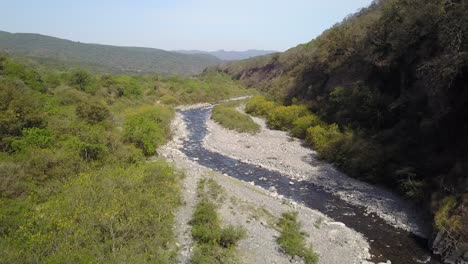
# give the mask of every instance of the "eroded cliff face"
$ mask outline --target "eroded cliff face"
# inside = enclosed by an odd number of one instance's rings
[[[377,2],[328,30],[315,40],[282,53],[224,65],[215,69],[229,74],[248,86],[256,88],[273,96],[287,104],[298,101],[306,104],[326,121],[350,128],[380,147],[385,157],[379,177],[367,180],[385,184],[405,194],[404,185],[416,181],[422,185],[412,187],[423,204],[432,209],[435,218],[434,250],[448,260],[461,259],[468,249],[468,218],[467,214],[468,168],[468,5],[465,1],[419,0],[392,0]],[[447,208],[447,199],[452,201]]]

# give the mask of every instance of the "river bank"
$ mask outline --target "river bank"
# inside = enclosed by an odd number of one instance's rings
[[[246,239],[241,241],[239,245],[242,263],[302,263],[301,259],[293,259],[283,253],[278,247],[276,240],[279,233],[274,226],[281,213],[293,210],[299,212],[299,219],[303,224],[303,229],[308,235],[307,242],[313,245],[314,249],[320,256],[320,263],[365,263],[370,256],[369,251],[369,245],[363,236],[357,232],[315,210],[306,207],[293,201],[280,196],[272,196],[271,193],[261,188],[216,172],[201,165],[188,157],[181,151],[189,134],[181,114],[177,113],[176,117],[173,121],[173,140],[158,150],[161,156],[174,163],[176,167],[184,171],[186,175],[184,182],[184,204],[176,215],[176,230],[179,247],[178,263],[189,263],[193,243],[190,236],[191,228],[189,223],[196,201],[196,182],[203,177],[210,177],[217,181],[224,189],[226,198],[220,212],[224,222],[243,226],[247,231],[248,235]]]
[[[263,119],[253,117],[253,120],[261,126],[261,132],[254,135],[227,130],[210,119],[206,122],[208,133],[203,142],[203,146],[209,150],[252,164],[282,173],[295,180],[311,182],[327,191],[352,204],[366,208],[368,213],[374,213],[391,225],[405,230],[422,237],[428,237],[430,233],[430,228],[420,209],[414,204],[383,188],[365,183],[351,178],[340,172],[330,164],[318,160],[317,156],[315,151],[305,146],[303,142],[290,136],[286,132],[269,129]]]

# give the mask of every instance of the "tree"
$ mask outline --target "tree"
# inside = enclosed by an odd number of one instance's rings
[[[78,70],[74,72],[71,77],[70,84],[78,87],[80,91],[81,90],[84,91],[88,91],[93,81],[92,75],[88,72],[84,70]]]

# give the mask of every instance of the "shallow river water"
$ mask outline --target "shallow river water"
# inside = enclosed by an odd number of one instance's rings
[[[427,247],[427,241],[408,232],[392,226],[376,215],[367,213],[365,209],[348,203],[334,195],[307,181],[295,181],[280,173],[237,160],[208,150],[203,147],[203,140],[207,134],[206,122],[210,114],[211,108],[196,108],[191,110],[181,111],[189,133],[188,138],[185,142],[182,152],[191,159],[208,168],[246,182],[252,182],[256,185],[268,190],[274,188],[278,194],[303,204],[308,207],[319,211],[364,235],[367,239],[371,247],[370,252],[373,256],[371,261],[376,262],[389,260],[394,264],[427,263],[440,263],[430,253]]]

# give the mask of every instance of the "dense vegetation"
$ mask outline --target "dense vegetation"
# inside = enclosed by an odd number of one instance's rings
[[[198,77],[178,77],[176,84],[171,77],[150,76],[98,75],[82,70],[68,72],[45,70],[16,63],[12,58],[0,57],[0,256],[0,263],[25,263],[50,262],[57,263],[100,262],[174,263],[176,249],[173,232],[174,212],[180,203],[180,174],[162,160],[147,161],[146,157],[157,153],[155,149],[170,138],[169,125],[174,112],[171,105],[156,103],[171,96],[171,103],[188,103],[224,99],[247,92],[221,74],[208,74]],[[213,93],[217,87],[221,94]]]
[[[192,259],[192,263],[197,264],[214,263],[212,264],[237,263],[238,259],[236,253],[236,244],[246,236],[246,230],[239,226],[229,225],[225,227],[221,227],[221,220],[217,212],[217,208],[224,198],[224,190],[212,179],[203,178],[198,183],[197,189],[198,201],[191,221],[192,227],[192,235],[196,243]]]
[[[278,223],[278,226],[280,230],[280,235],[277,239],[278,243],[287,254],[291,256],[297,256],[303,258],[306,264],[313,264],[318,263],[319,257],[311,248],[307,246],[306,241],[306,234],[301,231],[301,223],[297,219],[297,212],[290,212],[286,213],[283,213]]]
[[[382,183],[429,204],[436,216],[447,219],[435,221],[436,230],[440,231],[445,241],[439,249],[444,256],[458,256],[468,249],[468,211],[465,206],[468,201],[468,161],[466,153],[468,146],[467,104],[468,48],[468,4],[464,1],[426,0],[380,0],[373,3],[325,32],[316,39],[282,53],[224,65],[216,70],[227,73],[244,83],[267,93],[287,106],[300,102],[328,125],[311,125],[309,129],[297,128],[296,135],[308,138],[325,158],[329,158],[352,175],[374,182]],[[303,117],[295,122],[305,128],[316,121],[315,117]],[[259,114],[269,113],[273,102],[258,110]],[[287,129],[292,129],[289,123]]]
[[[186,54],[209,54],[214,56],[224,61],[226,61],[241,60],[259,56],[267,55],[268,54],[274,53],[277,51],[267,50],[257,50],[235,51],[230,51],[222,50],[207,52],[208,51],[192,50],[178,50],[175,52]]]
[[[241,113],[232,107],[229,107],[221,105],[218,105],[214,107],[213,106],[211,118],[224,127],[228,129],[234,130],[243,133],[249,133],[254,134],[260,132],[260,126],[253,121],[251,117],[245,114]]]
[[[127,47],[81,43],[37,34],[19,33],[14,34],[2,31],[0,31],[0,51],[5,51],[12,55],[30,57],[34,58],[38,61],[50,67],[60,67],[69,68],[79,64],[83,67],[104,72],[121,73],[151,73],[156,72],[160,73],[183,74],[200,74],[204,68],[208,66],[219,64],[221,60],[209,54],[184,54],[149,48]]]

